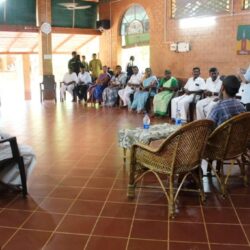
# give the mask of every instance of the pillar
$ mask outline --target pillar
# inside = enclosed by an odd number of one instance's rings
[[[22,55],[23,67],[23,76],[24,90],[24,94],[25,100],[31,100],[31,87],[30,70],[30,61],[29,54],[24,54]]]
[[[43,33],[40,29],[39,34],[39,52],[40,70],[42,77],[43,75],[44,91],[44,98],[45,100],[49,100],[54,99],[54,93],[53,88],[54,80],[52,64],[52,44],[51,33],[47,34]],[[43,23],[47,23],[51,24],[51,0],[37,0],[37,24],[40,28]]]

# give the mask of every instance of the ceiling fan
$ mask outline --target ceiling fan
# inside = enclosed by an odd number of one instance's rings
[[[82,6],[77,3],[59,3],[59,5],[69,10],[82,10],[86,9],[91,8],[91,5],[88,5]]]

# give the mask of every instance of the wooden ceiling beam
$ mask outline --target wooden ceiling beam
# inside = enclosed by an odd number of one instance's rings
[[[10,50],[12,46],[16,43],[17,39],[22,35],[22,32],[20,32],[16,35],[17,36],[13,38],[13,39],[9,44],[6,49],[8,52]]]
[[[76,52],[78,50],[91,41],[95,38],[97,37],[93,36],[92,37],[85,41],[80,45],[76,48],[75,47]]]

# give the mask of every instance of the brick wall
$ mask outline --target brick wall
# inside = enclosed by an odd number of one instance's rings
[[[172,69],[174,75],[181,77],[189,77],[193,66],[200,66],[204,77],[207,77],[209,67],[214,66],[218,67],[222,74],[235,74],[240,67],[247,67],[250,63],[250,55],[236,55],[236,38],[238,25],[243,24],[250,24],[250,12],[241,10],[241,0],[234,0],[234,15],[220,16],[216,18],[216,26],[205,28],[200,28],[185,30],[179,29],[179,21],[170,18],[170,0],[114,0],[107,3],[100,4],[100,19],[110,19],[112,26],[110,30],[104,32],[101,38],[100,45],[100,56],[104,63],[113,67],[117,64],[121,64],[121,37],[119,36],[120,22],[125,11],[134,3],[142,5],[145,9],[149,17],[150,25],[150,65],[156,75],[162,75],[163,70],[166,68]],[[192,47],[191,51],[187,53],[177,53],[169,51],[169,43],[172,41],[183,41],[190,42]]]

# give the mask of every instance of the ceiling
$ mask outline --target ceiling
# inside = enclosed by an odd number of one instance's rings
[[[39,34],[34,32],[10,32],[0,31],[0,54],[4,54],[27,53],[38,53],[38,48]],[[68,53],[74,50],[79,50],[94,39],[96,35],[71,34],[66,34],[54,33],[52,36],[52,53]]]

